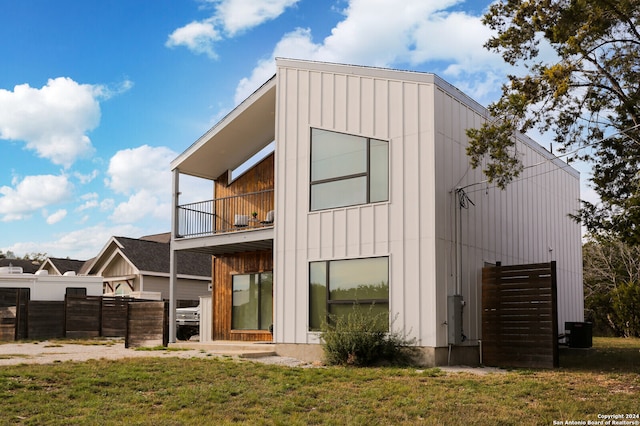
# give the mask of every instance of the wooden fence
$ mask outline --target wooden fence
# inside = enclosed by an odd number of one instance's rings
[[[27,338],[31,339],[42,340],[44,339],[65,337],[65,301],[29,301],[27,310],[28,324]]]
[[[133,303],[128,305],[127,320],[127,330],[125,342],[125,347],[152,346],[168,346],[168,304],[165,302],[142,302],[140,303]]]
[[[101,335],[104,337],[121,337],[126,336],[127,328],[127,310],[130,299],[119,297],[102,297],[101,328]]]
[[[123,337],[135,347],[150,341],[153,345],[168,345],[168,302],[153,302],[153,307],[145,300],[117,297],[67,295],[64,301],[29,301],[29,289],[0,289],[0,340],[12,341],[26,338],[40,340],[65,337],[73,338],[110,337]],[[145,309],[131,308],[138,305],[145,305]]]
[[[27,288],[0,288],[0,341],[10,341],[24,339],[27,337],[27,304],[30,298],[30,290]]]
[[[65,333],[66,337],[75,338],[88,338],[101,336],[102,308],[103,298],[99,296],[71,296],[67,295],[65,299]]]
[[[550,263],[507,266],[498,265],[482,268],[482,348],[483,364],[491,366],[537,368],[552,368],[558,366],[557,288],[555,262]]]

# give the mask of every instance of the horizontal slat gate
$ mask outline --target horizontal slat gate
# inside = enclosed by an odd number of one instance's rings
[[[552,368],[558,366],[557,331],[557,299],[555,262],[539,264],[504,266],[499,265],[483,268],[482,277],[482,302],[483,308],[482,321],[483,363],[490,366],[536,368]]]

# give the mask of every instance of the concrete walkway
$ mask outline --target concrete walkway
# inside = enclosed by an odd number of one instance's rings
[[[201,350],[218,355],[237,356],[243,358],[259,358],[273,356],[277,355],[274,344],[270,343],[260,342],[223,341],[202,342],[196,341],[178,341],[175,343],[170,343],[169,348],[175,348],[193,350]]]

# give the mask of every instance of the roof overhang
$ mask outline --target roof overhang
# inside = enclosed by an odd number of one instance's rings
[[[171,163],[171,170],[177,169],[180,173],[213,180],[217,178],[227,171],[234,169],[274,140],[275,136],[276,79],[275,75],[201,137]]]

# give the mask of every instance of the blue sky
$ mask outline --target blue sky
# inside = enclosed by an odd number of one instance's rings
[[[0,250],[21,255],[34,252],[83,260],[97,255],[111,235],[134,237],[170,231],[170,162],[275,72],[274,57],[286,57],[434,72],[485,105],[496,99],[505,76],[510,71],[498,55],[488,52],[481,46],[491,34],[479,21],[490,1],[419,0],[134,0],[84,1],[0,0],[0,221]],[[180,201],[211,199],[211,186],[203,181],[183,182],[180,189],[190,188]]]

